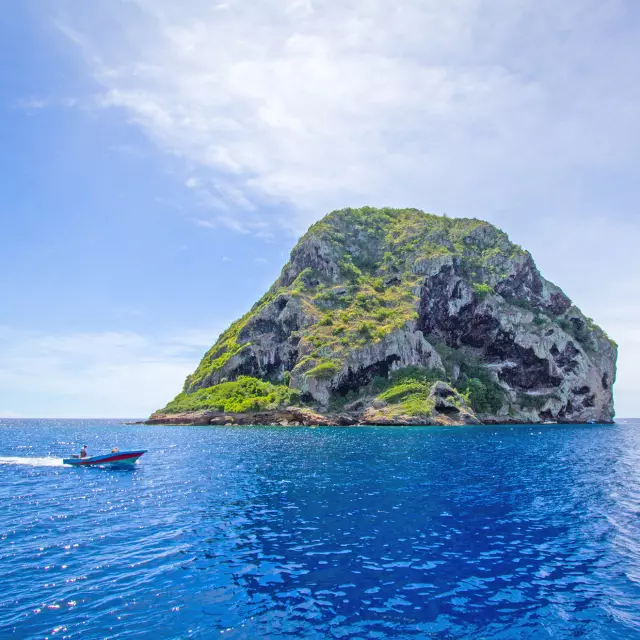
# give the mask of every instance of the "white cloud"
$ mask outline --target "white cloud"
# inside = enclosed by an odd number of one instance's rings
[[[104,86],[103,105],[120,108],[163,149],[216,176],[211,192],[217,206],[231,206],[236,218],[262,200],[292,204],[298,216],[277,218],[280,223],[300,229],[328,208],[360,203],[421,205],[455,214],[480,212],[536,190],[561,187],[564,172],[623,161],[637,150],[640,131],[635,109],[640,93],[639,83],[624,81],[635,72],[632,35],[623,30],[625,3],[600,0],[498,0],[490,4],[479,0],[410,0],[395,4],[380,0],[328,0],[322,3],[269,0],[258,5],[235,2],[215,6],[200,0],[132,0],[127,3],[97,2],[92,22],[81,22],[78,13],[62,24],[71,38],[83,48],[99,82]],[[105,22],[127,28],[104,29]]]
[[[14,108],[30,111],[40,110],[49,107],[65,107],[70,108],[78,106],[78,101],[74,98],[58,98],[48,97],[46,98],[34,97],[14,101]]]
[[[130,332],[83,333],[48,335],[35,332],[18,331],[0,326],[0,406],[5,408],[0,414],[4,417],[21,415],[31,417],[126,417],[145,416],[163,405],[179,392],[186,376],[193,371],[203,354],[214,343],[218,330],[194,330],[168,336],[151,336]]]
[[[193,219],[194,224],[201,227],[210,229],[215,228],[216,225],[212,222],[208,220],[197,219]]]
[[[21,414],[12,410],[8,409],[5,410],[0,408],[0,419],[3,418],[21,418],[26,417]]]

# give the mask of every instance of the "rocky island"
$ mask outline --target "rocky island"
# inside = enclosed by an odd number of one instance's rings
[[[414,209],[376,209],[367,207],[334,211],[312,226],[296,245],[279,278],[250,311],[223,332],[185,383],[182,393],[146,421],[151,424],[414,425],[565,422],[611,422],[614,415],[612,389],[616,373],[617,345],[589,318],[584,316],[560,288],[542,277],[529,253],[509,240],[504,232],[485,221],[437,216]]]

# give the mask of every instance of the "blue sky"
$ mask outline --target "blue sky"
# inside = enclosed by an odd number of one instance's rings
[[[297,236],[324,213],[346,205],[415,206],[436,213],[484,218],[498,225],[532,253],[544,275],[558,284],[621,345],[615,403],[619,417],[635,415],[640,383],[640,285],[637,252],[639,235],[640,97],[640,7],[631,1],[409,0],[394,8],[382,0],[267,0],[261,3],[149,0],[26,0],[4,6],[0,23],[0,72],[1,197],[0,416],[144,416],[171,398],[221,329],[251,305],[277,276]]]

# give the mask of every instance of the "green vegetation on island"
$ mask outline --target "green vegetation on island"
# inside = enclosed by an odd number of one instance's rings
[[[181,393],[162,410],[167,413],[177,413],[190,411],[213,410],[225,412],[246,412],[270,410],[298,402],[300,398],[299,392],[284,385],[277,385],[248,376],[239,376],[237,380],[222,382],[214,386],[201,389],[191,394]]]

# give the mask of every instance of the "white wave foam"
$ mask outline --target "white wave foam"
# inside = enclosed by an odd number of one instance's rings
[[[61,458],[45,457],[0,457],[0,464],[34,466],[38,467],[43,466],[53,467],[62,466],[63,463]]]

